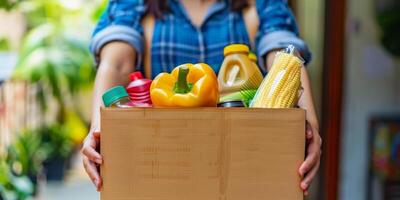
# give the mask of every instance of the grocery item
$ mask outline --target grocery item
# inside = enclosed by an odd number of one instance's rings
[[[302,60],[294,55],[295,54],[295,50],[294,46],[290,45],[286,50],[287,51],[277,53],[275,60],[271,69],[267,76],[262,83],[257,92],[252,102],[251,103],[250,107],[273,108],[289,108],[294,107],[297,103],[299,97],[299,93],[301,86],[301,67],[303,64]]]
[[[219,102],[218,107],[245,107],[244,103],[242,102],[244,101],[225,101],[227,102],[220,103]]]
[[[253,63],[254,64],[257,66],[258,69],[257,63],[258,59],[257,60],[257,55],[252,52],[250,52],[248,56],[249,56],[249,58]]]
[[[249,47],[245,45],[241,44],[233,44],[225,47],[224,52],[225,58],[220,70],[218,77],[220,91],[222,96],[243,90],[257,89],[263,80],[263,76],[261,72],[257,66],[250,60],[249,55]]]
[[[242,101],[243,106],[248,108],[250,103],[257,91],[256,89],[251,89],[253,90],[241,90],[241,91],[228,94],[220,98],[220,103],[235,101]]]
[[[116,86],[106,91],[102,96],[102,97],[105,107],[111,107],[126,108],[133,107],[135,106],[129,98],[129,96],[124,87],[122,86]]]
[[[130,74],[130,78],[131,82],[129,84],[126,88],[127,91],[129,95],[131,101],[137,105],[139,107],[151,107],[152,101],[151,103],[150,92],[150,88],[152,81],[148,79],[143,78],[143,76],[141,72],[135,72]]]
[[[151,99],[155,107],[216,107],[219,99],[218,83],[217,78],[212,68],[206,64],[202,63],[198,64],[184,64],[177,67],[173,70],[171,74],[165,73],[159,74],[152,82],[150,90]]]

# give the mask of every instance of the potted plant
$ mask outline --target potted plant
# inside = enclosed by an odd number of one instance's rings
[[[19,133],[11,145],[8,146],[7,153],[7,162],[12,168],[13,173],[19,176],[24,176],[28,177],[33,184],[34,190],[33,190],[36,195],[37,181],[37,176],[41,168],[43,160],[47,157],[45,149],[41,145],[42,142],[41,135],[31,130],[26,130]]]
[[[72,152],[74,145],[68,134],[68,132],[64,126],[59,124],[54,124],[50,126],[45,126],[39,129],[39,132],[42,136],[42,146],[45,150],[46,148],[47,156],[43,163],[45,170],[46,176],[48,180],[56,181],[63,180],[65,172],[67,160],[70,156]]]

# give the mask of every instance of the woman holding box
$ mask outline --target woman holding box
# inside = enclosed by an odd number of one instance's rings
[[[106,90],[116,85],[125,85],[129,83],[128,74],[136,70],[142,70],[149,76],[154,77],[161,72],[171,71],[173,67],[185,63],[196,63],[203,62],[209,64],[217,73],[223,60],[223,47],[233,43],[240,43],[253,46],[259,58],[262,70],[268,71],[272,65],[275,53],[291,44],[295,46],[300,52],[307,64],[310,60],[311,55],[305,43],[298,36],[298,32],[295,20],[285,0],[258,0],[254,1],[246,0],[164,0],[110,0],[107,9],[101,18],[94,32],[91,48],[98,64],[98,70],[95,83],[93,103],[93,111],[91,129],[83,145],[83,163],[88,174],[99,191],[102,184],[96,165],[102,164],[102,157],[96,150],[100,142],[100,116],[99,109],[102,105],[101,96]],[[307,145],[307,157],[300,167],[298,172],[303,178],[300,186],[307,196],[310,183],[319,169],[322,143],[318,130],[318,123],[315,112],[307,69],[302,66],[301,77],[303,92],[298,104],[302,108],[307,110],[306,118],[308,122],[306,131]],[[252,9],[255,14],[251,14]]]

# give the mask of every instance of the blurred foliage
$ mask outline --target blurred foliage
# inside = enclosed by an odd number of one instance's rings
[[[58,110],[57,122],[64,123],[66,119],[66,115],[67,109],[72,109],[80,115],[83,121],[83,113],[80,112],[79,102],[75,101],[80,90],[91,86],[94,78],[95,73],[91,56],[88,50],[85,42],[77,38],[67,34],[60,28],[52,24],[48,23],[39,26],[31,31],[25,38],[21,51],[20,58],[14,73],[14,79],[22,80],[26,80],[33,83],[42,84],[46,86],[40,95],[50,94],[54,97],[58,104],[59,112]],[[46,111],[46,102],[43,96],[39,96],[43,110]]]
[[[395,2],[394,5],[388,8],[378,11],[377,16],[377,21],[382,30],[382,34],[381,39],[382,44],[392,55],[396,56],[400,56],[400,2]]]
[[[18,176],[12,173],[12,172],[7,163],[5,159],[0,156],[0,199],[11,200],[24,200],[31,196],[33,192],[33,185],[29,178],[25,176]]]
[[[8,147],[8,151],[7,162],[11,166],[14,173],[19,175],[23,175],[30,176],[37,174],[40,170],[41,164],[46,157],[47,151],[43,148],[42,143],[42,135],[30,130],[19,133],[13,143]]]
[[[86,1],[82,0],[32,0],[28,1],[21,1],[17,9],[25,14],[28,23],[28,32],[25,37],[21,48],[19,61],[12,77],[17,80],[24,80],[39,85],[39,90],[37,94],[37,98],[44,113],[48,112],[48,105],[50,101],[56,101],[57,105],[57,110],[54,122],[68,128],[68,133],[71,136],[64,138],[73,141],[74,145],[79,144],[84,138],[87,131],[88,122],[85,118],[82,112],[81,104],[79,97],[82,91],[86,91],[92,87],[95,74],[93,59],[88,49],[90,34],[99,13],[105,8],[107,1],[103,0]]]
[[[41,127],[38,131],[42,136],[43,137],[42,142],[42,148],[45,148],[47,153],[47,160],[51,160],[56,157],[58,157],[67,158],[73,150],[73,142],[69,137],[69,130],[64,126],[60,124],[52,124],[54,125]]]
[[[5,10],[10,10],[16,7],[22,0],[0,0],[0,8],[7,9]]]
[[[98,18],[107,5],[108,0],[94,0],[90,1],[76,0],[0,0],[0,7],[8,11],[17,11],[24,14],[27,24],[27,31],[20,49],[19,59],[13,75],[13,80],[20,80],[29,82],[38,86],[38,90],[36,96],[42,112],[46,116],[55,114],[52,121],[46,120],[39,129],[25,131],[19,134],[8,149],[6,158],[0,158],[0,199],[14,200],[25,199],[32,194],[33,190],[32,182],[27,177],[35,176],[41,168],[43,163],[54,158],[68,158],[76,147],[82,142],[88,130],[88,119],[85,119],[80,98],[81,93],[92,89],[95,73],[93,60],[88,49],[91,32]],[[0,40],[0,50],[9,48],[7,40]]]
[[[384,48],[390,53],[395,56],[400,56],[400,36],[399,38],[400,32],[400,0],[384,0],[386,1],[375,0],[376,19],[379,27],[381,28],[381,42]]]
[[[4,38],[0,38],[0,51],[6,51],[10,49],[10,45],[8,39]]]

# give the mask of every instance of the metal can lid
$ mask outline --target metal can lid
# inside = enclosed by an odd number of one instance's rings
[[[227,102],[223,102],[218,104],[218,107],[245,107],[244,103],[241,101],[229,101]]]

